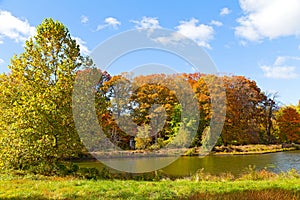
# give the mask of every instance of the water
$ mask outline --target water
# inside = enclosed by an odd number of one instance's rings
[[[287,171],[294,168],[300,173],[300,151],[291,151],[287,152],[283,152],[266,154],[254,155],[215,155],[207,156],[203,158],[199,157],[181,157],[171,164],[161,170],[171,176],[188,176],[194,174],[198,170],[203,168],[205,172],[216,175],[223,173],[228,172],[232,173],[234,175],[238,175],[244,172],[249,165],[256,166],[256,169],[266,169],[273,172],[278,173],[283,171]],[[158,162],[161,159],[165,159],[163,158],[148,158],[146,162],[144,157],[140,159],[135,159],[133,167],[143,169],[147,166],[154,162]],[[82,167],[95,167],[101,170],[104,165],[97,161],[86,161],[77,163],[75,163]],[[124,159],[115,159],[111,162],[119,162],[121,165]]]

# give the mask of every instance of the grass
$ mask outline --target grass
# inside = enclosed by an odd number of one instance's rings
[[[282,147],[282,145],[281,144],[273,145],[266,145],[259,144],[255,145],[243,145],[237,146],[233,145],[225,146],[221,146],[215,147],[216,154],[221,154],[219,155],[225,154],[244,155],[251,154],[255,154],[272,153],[286,151],[292,151],[297,149],[297,148],[293,146],[287,147]]]
[[[300,175],[295,171],[279,174],[274,174],[269,172],[263,171],[258,172],[252,171],[237,178],[228,175],[219,177],[206,176],[200,170],[195,176],[185,179],[171,180],[165,179],[158,181],[111,180],[86,180],[70,177],[48,177],[33,175],[18,176],[6,174],[0,175],[0,199],[278,199],[282,200],[287,199],[300,199]]]
[[[230,193],[226,193],[221,195],[203,193],[192,195],[188,198],[187,199],[195,199],[218,200],[232,200],[230,199],[238,200],[242,199],[243,200],[290,200],[299,200],[300,198],[300,197],[299,193],[291,191],[279,189],[264,189],[266,190],[252,191],[254,190]]]

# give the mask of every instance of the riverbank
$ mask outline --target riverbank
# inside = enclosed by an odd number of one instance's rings
[[[273,153],[287,151],[293,151],[298,150],[300,149],[299,146],[293,144],[289,145],[276,144],[274,145],[264,145],[258,144],[260,145],[246,145],[234,146],[236,145],[222,146],[214,147],[213,152],[212,150],[211,154],[218,155],[247,155],[260,154]]]
[[[69,177],[45,177],[36,175],[19,177],[6,175],[0,175],[0,199],[93,199],[254,199],[279,199],[283,200],[300,199],[300,180],[299,175],[292,172],[279,175],[272,174],[265,171],[254,173],[252,172],[241,178],[233,180],[230,176],[224,176],[217,179],[210,177],[209,180],[204,180],[205,176],[201,174],[192,178],[180,179],[174,181],[170,180],[150,181],[118,180],[85,180]]]
[[[287,151],[291,151],[300,150],[300,145],[296,144],[274,144],[270,145],[256,144],[254,145],[237,145],[219,146],[215,146],[211,152],[204,152],[201,147],[197,147],[181,149],[170,149],[148,150],[126,150],[122,151],[92,152],[83,156],[82,158],[77,159],[77,161],[92,160],[96,158],[94,157],[107,159],[112,158],[129,158],[152,157],[158,157],[179,156],[195,156],[216,155],[244,155],[263,154],[280,152]]]

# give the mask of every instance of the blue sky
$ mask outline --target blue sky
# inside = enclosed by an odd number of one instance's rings
[[[189,0],[183,1],[166,0],[162,1],[140,1],[136,0],[116,1],[32,1],[0,0],[0,72],[8,72],[8,65],[11,57],[16,53],[21,53],[24,40],[35,33],[34,27],[42,22],[44,18],[50,17],[63,23],[68,27],[72,35],[80,43],[82,52],[88,54],[100,43],[119,33],[138,28],[164,28],[176,31],[188,37],[193,40],[206,51],[215,63],[219,72],[236,75],[242,75],[256,81],[263,91],[278,92],[280,101],[284,104],[297,104],[300,97],[299,93],[300,79],[300,42],[299,38],[300,30],[300,0],[274,0],[270,1],[258,0],[209,0],[193,1]],[[145,58],[145,63],[149,63],[153,57],[138,55],[140,62],[133,62],[128,59],[123,59],[122,65],[142,65]],[[171,56],[164,57],[174,61],[168,64],[180,65],[181,61]],[[125,69],[120,67],[119,72]],[[158,62],[158,59],[151,62]]]

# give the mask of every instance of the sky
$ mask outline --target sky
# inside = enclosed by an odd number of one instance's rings
[[[263,91],[270,93],[278,92],[278,100],[282,105],[298,104],[300,80],[300,0],[294,0],[204,0],[198,1],[194,0],[177,1],[171,0],[157,1],[159,0],[145,1],[134,0],[68,1],[48,0],[42,1],[28,0],[24,1],[8,0],[0,0],[0,73],[7,73],[11,57],[22,52],[25,40],[35,34],[35,27],[41,23],[45,18],[52,18],[61,22],[68,28],[71,34],[80,45],[82,53],[88,55],[100,44],[110,38],[125,31],[144,28],[159,29],[168,29],[186,36],[197,43],[210,57],[216,65],[218,72],[229,75],[241,75],[254,80]],[[148,63],[162,63],[175,68],[185,65],[183,61],[171,55],[160,52],[143,51],[120,59],[114,63],[114,67],[108,72],[115,74],[127,70],[126,66],[134,67]]]

